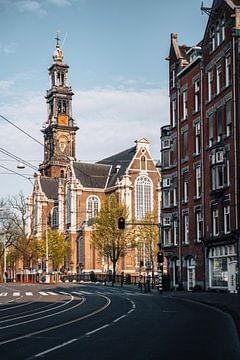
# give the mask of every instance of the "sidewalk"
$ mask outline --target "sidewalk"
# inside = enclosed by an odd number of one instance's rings
[[[183,291],[175,292],[166,291],[162,294],[167,297],[173,297],[185,299],[202,303],[210,305],[220,309],[226,312],[231,315],[235,323],[239,335],[240,337],[240,294],[216,293],[207,292],[195,293],[191,293]]]

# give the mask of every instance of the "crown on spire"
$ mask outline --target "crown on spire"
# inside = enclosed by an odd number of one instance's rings
[[[63,58],[63,56],[60,44],[60,40],[58,32],[57,33],[57,37],[55,38],[57,41],[56,46],[56,50],[54,52],[53,58],[55,62],[60,63],[62,62]]]

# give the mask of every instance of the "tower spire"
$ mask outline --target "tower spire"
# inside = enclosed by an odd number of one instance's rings
[[[56,46],[56,50],[54,51],[53,60],[57,63],[62,63],[63,57],[62,50],[60,45],[60,41],[61,39],[59,38],[59,34],[57,31],[57,35],[55,39],[56,40],[57,40]]]

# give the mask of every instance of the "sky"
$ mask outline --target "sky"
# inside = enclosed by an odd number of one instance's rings
[[[171,32],[178,33],[178,43],[194,46],[202,39],[208,17],[200,11],[201,1],[196,0],[52,0],[0,0],[0,114],[39,141],[33,140],[8,122],[0,117],[0,150],[7,151],[29,162],[37,167],[43,161],[43,147],[39,143],[43,143],[42,125],[47,119],[46,91],[49,87],[48,68],[52,63],[52,57],[55,47],[57,30],[61,39],[64,58],[63,62],[69,65],[69,77],[68,84],[73,88],[73,116],[79,128],[77,135],[76,154],[78,161],[94,162],[134,146],[134,141],[144,137],[150,141],[150,147],[153,158],[158,161],[160,154],[160,127],[169,123],[168,64],[165,59],[169,52]],[[0,152],[0,198],[16,195],[21,191],[27,195],[31,192],[34,171],[27,167],[21,170],[17,169],[17,161]],[[204,6],[211,6],[212,0],[204,0]],[[21,175],[17,175],[4,168],[10,169]]]

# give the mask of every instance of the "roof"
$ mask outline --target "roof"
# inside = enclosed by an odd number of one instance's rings
[[[108,177],[111,167],[110,165],[106,166],[107,165],[94,164],[79,162],[73,162],[73,166],[76,178],[79,180],[83,187],[90,188],[97,188],[104,189],[106,186]]]
[[[58,198],[58,179],[44,176],[41,176],[40,178],[40,182],[42,190],[45,194],[48,199],[52,199],[57,200]]]
[[[125,173],[133,158],[136,152],[136,146],[135,146],[128,149],[114,155],[110,157],[104,159],[98,162],[97,164],[111,165],[111,171],[107,185],[107,187],[110,187],[115,185],[117,178],[121,178]]]

